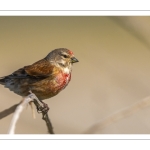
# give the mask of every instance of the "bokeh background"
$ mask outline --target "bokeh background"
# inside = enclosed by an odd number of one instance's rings
[[[79,63],[74,64],[71,81],[67,88],[58,95],[50,99],[44,100],[50,107],[49,114],[56,134],[80,134],[84,133],[103,134],[146,134],[150,134],[150,107],[145,107],[134,113],[110,124],[102,128],[94,128],[90,131],[89,129],[102,120],[114,113],[120,110],[146,98],[150,96],[150,17],[126,16],[121,17],[87,16],[46,16],[32,17],[18,16],[8,17],[0,16],[0,76],[4,76],[10,74],[14,71],[24,66],[29,65],[44,57],[53,49],[63,47],[72,50],[79,61]],[[19,134],[48,134],[45,123],[41,118],[41,114],[36,114],[36,119],[33,119],[30,107],[24,110],[17,124],[16,133]],[[17,95],[0,85],[0,112],[10,107],[15,104],[20,102],[21,97]],[[12,115],[10,115],[0,120],[0,134],[7,134],[12,117]]]

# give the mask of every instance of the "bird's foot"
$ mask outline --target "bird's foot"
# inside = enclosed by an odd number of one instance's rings
[[[44,106],[39,106],[41,105],[37,106],[37,112],[39,113],[43,113],[45,115],[49,110],[49,108],[47,104],[41,101],[41,102],[43,105]]]
[[[49,110],[49,108],[47,104],[42,101],[38,99],[34,93],[33,94],[31,90],[29,91],[30,95],[28,96],[32,97],[33,100],[34,98],[34,104],[36,105],[37,111],[38,113],[42,113],[44,118],[45,115],[45,113],[46,115]]]

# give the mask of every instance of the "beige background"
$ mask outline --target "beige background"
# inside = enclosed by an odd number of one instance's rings
[[[150,107],[146,107],[135,113],[127,117],[121,119],[101,129],[97,128],[89,132],[88,129],[103,119],[117,111],[133,104],[145,98],[150,96],[150,17],[52,17],[4,17],[0,16],[0,76],[5,76],[22,67],[31,64],[47,55],[53,49],[62,47],[71,49],[80,62],[73,65],[72,79],[68,87],[58,95],[45,101],[49,105],[50,109],[49,114],[54,127],[54,131],[58,134],[100,133],[122,133],[150,133]],[[47,129],[45,124],[41,119],[41,114],[36,114],[36,119],[32,118],[30,106],[27,109],[23,111],[17,125],[16,133],[21,134],[47,134]],[[0,111],[2,111],[17,103],[21,100],[21,97],[17,95],[0,85]],[[12,116],[12,115],[0,120],[0,133],[3,134],[7,133]]]

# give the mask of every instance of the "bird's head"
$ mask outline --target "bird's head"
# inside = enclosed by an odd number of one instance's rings
[[[79,62],[74,56],[73,52],[72,51],[65,48],[58,48],[60,49],[56,49],[50,52],[46,57],[47,60],[54,64],[58,67],[62,68],[63,70],[69,73],[70,72],[71,72],[72,67],[73,63]]]

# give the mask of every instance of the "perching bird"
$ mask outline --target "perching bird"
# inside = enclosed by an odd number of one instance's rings
[[[78,61],[74,56],[72,51],[65,48],[60,48],[52,51],[44,58],[36,62],[31,65],[23,67],[24,68],[19,69],[11,74],[0,78],[0,84],[4,85],[7,88],[17,94],[24,97],[24,96],[28,96],[30,94],[29,91],[32,91],[37,97],[40,101],[50,98],[56,95],[61,91],[67,86],[71,79],[71,74],[73,63],[79,62]]]

